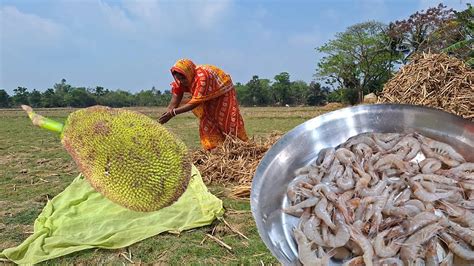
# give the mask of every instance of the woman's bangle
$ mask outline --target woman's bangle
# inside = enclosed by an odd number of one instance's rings
[[[176,108],[173,108],[172,111],[173,116],[174,116],[178,115],[176,113]]]

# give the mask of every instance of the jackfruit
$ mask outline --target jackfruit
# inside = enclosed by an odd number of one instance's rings
[[[64,125],[34,113],[30,106],[22,106],[32,120],[35,125],[61,133],[61,142],[78,166],[82,173],[93,187],[111,201],[135,211],[155,211],[170,205],[178,199],[185,190],[189,182],[191,171],[191,160],[186,145],[163,126],[156,121],[143,114],[129,110],[111,108],[103,106],[95,106],[75,111],[69,115]]]

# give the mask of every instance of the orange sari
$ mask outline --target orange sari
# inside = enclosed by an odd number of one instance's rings
[[[172,84],[172,93],[176,95],[181,95],[185,92],[189,92],[192,96],[191,100],[187,103],[195,103],[200,104],[192,111],[200,120],[199,128],[201,144],[207,150],[213,149],[225,140],[226,135],[235,136],[244,141],[248,140],[242,117],[240,113],[236,93],[231,78],[227,73],[216,67],[211,65],[200,65],[196,66],[191,60],[186,59],[182,59],[177,61],[171,69],[184,75],[191,85],[190,87],[180,86],[179,81],[175,80]]]

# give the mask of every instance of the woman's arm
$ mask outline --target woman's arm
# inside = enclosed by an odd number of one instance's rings
[[[200,104],[198,103],[193,103],[189,104],[186,104],[178,108],[173,108],[167,112],[162,115],[159,119],[159,123],[163,124],[167,122],[173,117],[179,114],[187,112],[195,108]]]
[[[172,98],[167,108],[169,110],[167,111],[172,111],[173,108],[177,108],[181,102],[181,101],[183,97],[183,93],[179,94],[174,94],[173,92],[172,97]]]
[[[188,103],[178,108],[175,108],[174,111],[172,109],[173,115],[176,115],[190,111],[197,107],[200,104],[198,103],[192,103],[190,104]]]

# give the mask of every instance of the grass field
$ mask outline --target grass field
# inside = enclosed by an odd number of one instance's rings
[[[18,109],[2,109],[0,113],[0,250],[18,245],[32,233],[34,220],[44,207],[47,201],[62,191],[80,173],[68,154],[62,147],[56,134],[34,127],[24,112]],[[131,260],[136,263],[191,264],[267,264],[277,262],[260,239],[250,211],[250,203],[245,200],[235,200],[225,197],[228,187],[209,184],[209,188],[212,193],[223,200],[226,211],[225,220],[250,239],[246,240],[229,230],[223,223],[217,222],[210,226],[184,232],[179,235],[165,233],[150,238],[135,244],[125,249],[115,250],[92,249],[72,254],[43,263],[46,264],[114,264],[131,263],[119,254],[126,252],[131,254]],[[302,122],[334,109],[309,107],[279,108],[241,108],[249,136],[263,136],[274,131],[286,132]],[[185,114],[172,119],[166,126],[180,137],[192,149],[199,149],[198,120],[191,114]],[[59,121],[64,121],[69,113],[75,109],[37,109],[36,112]],[[216,236],[232,247],[232,251],[228,251],[210,239],[203,241],[205,234],[214,230]],[[144,113],[156,119],[165,109],[162,108],[131,108]]]

